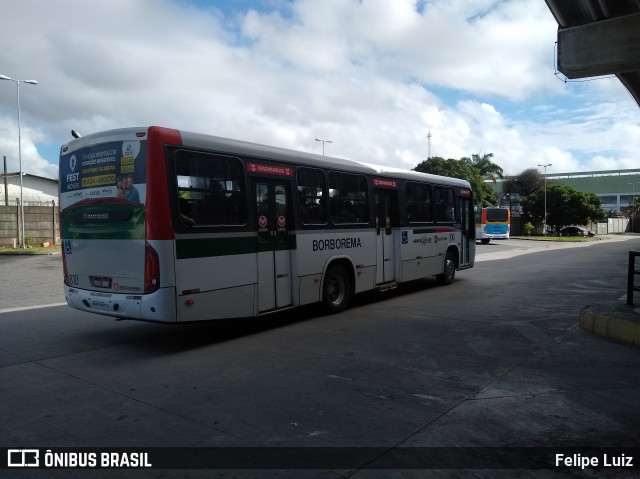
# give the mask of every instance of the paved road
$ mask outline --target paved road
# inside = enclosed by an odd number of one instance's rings
[[[64,306],[0,313],[0,444],[8,447],[95,446],[372,446],[389,448],[388,456],[399,446],[637,446],[640,423],[640,357],[636,349],[585,333],[577,326],[579,310],[591,302],[617,299],[624,294],[627,250],[638,248],[635,240],[550,249],[500,259],[480,253],[477,268],[459,273],[454,285],[438,288],[434,280],[422,281],[386,295],[364,295],[345,313],[329,317],[317,316],[313,308],[250,321],[172,326],[122,321],[75,311]],[[6,477],[353,477],[357,478],[470,477],[461,471],[354,470],[257,471],[56,471],[27,471]],[[25,262],[11,266],[26,275],[31,267],[45,276],[57,274],[54,258],[12,260]],[[567,477],[552,471],[517,471],[476,471],[472,477]],[[569,477],[602,477],[606,471],[572,470]],[[616,471],[611,477],[624,477],[624,472]],[[510,243],[500,246],[518,252]],[[31,299],[42,305],[42,295]]]
[[[508,240],[493,240],[490,244],[486,245],[478,244],[476,248],[476,260],[483,261],[505,259],[520,255],[544,251],[553,251],[577,248],[586,248],[603,244],[619,243],[620,242],[631,245],[636,245],[640,244],[640,237],[636,236],[616,235],[608,235],[604,236],[599,236],[595,239],[591,241],[579,242],[560,242],[512,239]]]
[[[0,255],[0,276],[2,283],[0,290],[0,311],[50,305],[58,305],[65,302],[62,280],[62,268],[61,255]],[[476,249],[478,262],[500,259],[504,259],[535,252],[597,245],[599,242],[583,243],[550,243],[538,241],[509,240],[500,241],[494,241],[487,245],[478,244]],[[603,240],[606,243],[623,241],[640,242],[640,238],[620,236],[610,236]],[[468,275],[467,271],[460,275]]]
[[[0,311],[10,309],[65,303],[62,280],[63,276],[61,255],[0,255]]]

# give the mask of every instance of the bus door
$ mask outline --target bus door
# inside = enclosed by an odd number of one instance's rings
[[[292,225],[290,210],[290,187],[288,181],[255,179],[254,186],[256,205],[256,214],[255,219],[257,223],[258,239],[257,267],[258,271],[258,313],[292,305],[291,251],[290,246],[290,233],[289,229]]]
[[[471,197],[459,196],[459,206],[461,226],[461,232],[462,242],[460,250],[460,268],[468,267],[472,265],[474,261],[475,251],[475,240],[476,234],[475,215]]]
[[[376,228],[376,253],[377,257],[376,280],[376,284],[390,282],[395,280],[394,249],[394,237],[392,227],[399,225],[399,218],[398,197],[397,190],[379,189],[374,189],[375,214]]]

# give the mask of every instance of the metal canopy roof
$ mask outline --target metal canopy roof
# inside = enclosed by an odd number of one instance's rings
[[[544,0],[558,23],[558,70],[570,79],[582,78],[605,75],[616,75],[640,106],[640,34],[640,0]]]

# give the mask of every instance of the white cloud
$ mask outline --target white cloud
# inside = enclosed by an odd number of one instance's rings
[[[280,10],[265,9],[270,3],[260,2],[254,10],[223,12],[218,1],[202,8],[179,0],[113,0],[108,2],[5,0],[0,25],[0,42],[11,47],[0,50],[0,73],[17,78],[36,78],[40,85],[21,88],[23,159],[26,172],[53,175],[57,157],[42,158],[36,145],[59,145],[69,140],[72,127],[82,133],[125,126],[156,124],[317,152],[323,147],[314,138],[328,138],[327,154],[410,168],[427,157],[427,131],[432,132],[431,155],[452,158],[490,152],[507,173],[514,174],[540,163],[554,162],[554,169],[583,170],[600,164],[618,168],[633,166],[639,146],[637,107],[616,79],[577,84],[559,82],[553,75],[553,48],[557,25],[541,0],[436,0],[428,2],[412,0],[295,0],[289,3],[273,2]],[[0,81],[0,155],[16,151],[15,85]]]
[[[23,171],[29,172],[49,177],[57,177],[57,166],[42,158],[38,152],[35,143],[39,141],[43,138],[43,134],[37,130],[27,127],[21,127],[21,134],[20,148],[22,159],[22,167]],[[0,116],[0,156],[6,157],[7,163],[7,172],[12,173],[20,171],[20,161],[17,122],[4,116]],[[1,168],[5,168],[3,164]]]

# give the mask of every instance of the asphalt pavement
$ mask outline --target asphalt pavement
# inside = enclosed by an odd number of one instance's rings
[[[65,304],[63,281],[62,262],[60,254],[2,254],[0,258],[0,276],[1,280],[0,295],[0,311],[9,310],[17,310],[23,308],[45,307],[55,305]]]
[[[580,312],[580,324],[583,329],[592,333],[636,346],[640,346],[640,291],[636,291],[632,296],[632,304],[627,304],[627,294],[612,301],[600,301],[594,298],[593,304],[586,305]],[[511,249],[489,252],[478,250],[482,253],[477,255],[477,261],[503,259],[538,251],[559,250],[571,248],[582,248],[595,246],[603,242],[627,242],[632,250],[640,250],[640,235],[628,235],[606,235],[597,237],[591,241],[579,242],[556,243],[543,241],[521,240],[510,240]],[[628,258],[633,264],[632,269],[637,272],[634,279],[634,285],[640,288],[640,257],[635,259]],[[478,248],[487,247],[479,244]]]
[[[549,447],[558,453],[582,446],[619,448],[638,445],[640,434],[640,361],[636,347],[585,332],[578,325],[578,316],[589,303],[624,302],[627,250],[637,249],[638,238],[622,237],[575,245],[547,244],[513,240],[479,247],[476,268],[459,272],[453,285],[439,288],[433,279],[412,283],[389,293],[360,295],[345,313],[324,317],[315,307],[249,320],[172,326],[119,320],[62,307],[61,257],[0,257],[0,446],[15,448],[154,448],[152,462],[166,460],[176,447],[209,454],[221,447],[252,448],[279,458],[252,457],[268,469],[227,468],[127,470],[0,470],[1,478],[259,478],[376,478],[472,477],[476,478],[635,477],[636,470],[563,468],[528,469],[526,457]],[[451,469],[410,469],[397,458],[417,450],[433,454],[446,450],[459,460]],[[324,468],[297,470],[292,458],[329,447],[355,454],[343,463],[334,456]],[[513,451],[516,447],[511,470],[502,463],[491,469],[485,461]]]

